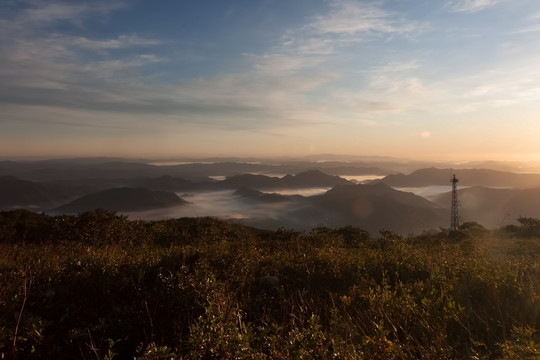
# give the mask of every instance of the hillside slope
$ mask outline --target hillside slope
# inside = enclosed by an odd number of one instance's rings
[[[53,212],[62,213],[78,213],[93,210],[98,208],[113,211],[135,211],[169,207],[179,205],[186,204],[187,202],[172,192],[154,191],[144,188],[117,188],[103,191],[81,197],[69,203],[54,209]]]
[[[51,184],[38,183],[19,179],[12,176],[0,176],[0,210],[7,210],[15,208],[40,209],[46,209],[51,207],[58,206],[61,202],[81,194],[76,188]]]
[[[350,225],[357,226],[374,234],[383,229],[391,230],[402,234],[417,233],[427,229],[438,228],[446,225],[447,210],[441,208],[437,205],[417,195],[396,190],[382,183],[373,183],[375,184],[337,186],[322,195],[314,196],[303,199],[304,205],[290,211],[282,216],[283,221],[293,226],[305,229],[321,226],[343,226]]]
[[[515,219],[521,216],[527,217],[540,218],[540,188],[522,189],[501,189],[476,186],[464,189],[458,191],[459,209],[460,218],[462,222],[469,221],[475,221],[489,228],[496,228],[511,222],[516,223]],[[447,193],[431,197],[432,201],[442,207],[449,208],[451,193]]]

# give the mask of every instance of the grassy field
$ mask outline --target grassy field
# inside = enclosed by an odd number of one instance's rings
[[[230,224],[211,218],[192,218],[148,222],[132,221],[113,213],[97,211],[74,216],[51,217],[24,211],[0,212],[0,359],[7,359],[355,359],[540,359],[540,225],[536,219],[522,219],[521,225],[490,231],[474,223],[464,224],[459,232],[440,231],[406,238],[383,229],[377,237],[352,226],[338,229],[318,228],[306,233],[289,230],[263,231]]]

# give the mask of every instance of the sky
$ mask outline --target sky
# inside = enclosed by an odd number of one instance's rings
[[[319,154],[379,155],[422,160],[540,160],[540,2],[536,0],[239,0],[81,1],[1,0],[0,5],[0,158],[36,156],[48,157],[110,156],[160,158],[222,156],[301,156]]]

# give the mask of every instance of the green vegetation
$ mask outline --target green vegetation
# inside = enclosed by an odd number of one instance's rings
[[[24,211],[0,212],[0,359],[56,358],[60,359],[341,359],[540,359],[540,239],[535,232],[538,222],[533,219],[521,219],[519,225],[490,232],[476,223],[466,223],[458,233],[441,232],[406,238],[384,229],[377,238],[352,226],[338,229],[318,228],[306,233],[289,230],[261,231],[227,223],[211,218],[176,219],[151,222],[131,221],[122,216],[103,211],[96,211],[74,216],[51,217]]]

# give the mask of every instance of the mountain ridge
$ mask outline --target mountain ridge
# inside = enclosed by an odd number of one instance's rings
[[[531,187],[540,186],[540,174],[521,174],[504,171],[485,169],[461,169],[457,170],[447,169],[431,168],[427,168],[419,169],[409,174],[390,174],[379,180],[393,187],[420,187],[434,185],[446,185],[450,186],[450,179],[454,173],[459,179],[459,185],[464,186],[512,187]]]

